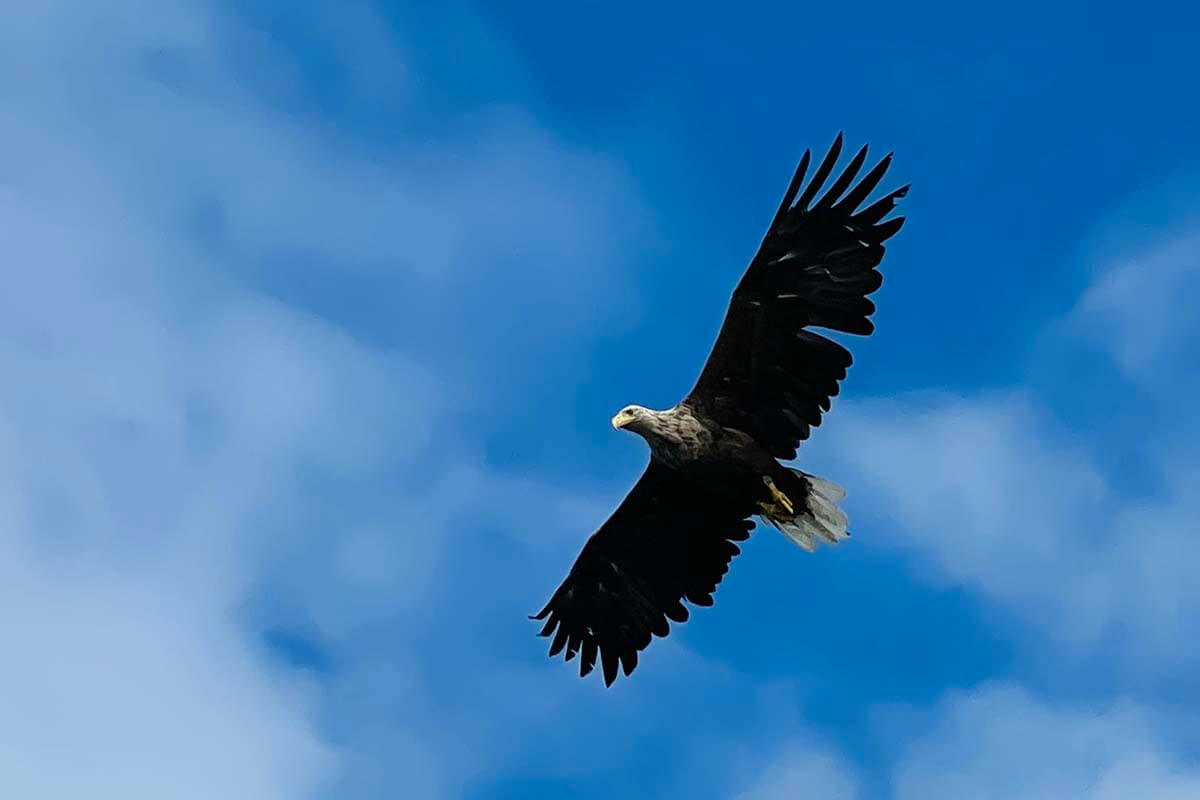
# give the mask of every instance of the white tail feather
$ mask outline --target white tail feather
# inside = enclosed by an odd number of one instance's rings
[[[792,470],[809,482],[810,490],[806,498],[798,504],[802,508],[792,519],[777,519],[767,514],[762,517],[805,551],[813,552],[820,541],[836,544],[850,535],[847,529],[848,517],[836,504],[846,496],[845,490],[833,482],[796,470]]]

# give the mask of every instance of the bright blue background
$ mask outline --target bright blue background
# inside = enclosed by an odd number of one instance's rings
[[[65,3],[0,13],[0,86],[14,99],[1,129],[0,223],[19,271],[0,315],[14,399],[3,405],[14,540],[0,537],[11,586],[48,586],[29,631],[60,630],[68,654],[44,658],[42,638],[13,640],[32,666],[9,682],[32,686],[44,663],[88,665],[25,693],[37,707],[72,708],[71,730],[127,719],[140,734],[99,736],[67,749],[142,769],[147,742],[177,756],[154,756],[170,786],[189,780],[201,796],[438,797],[784,797],[1012,800],[1108,786],[1106,799],[1197,789],[1196,656],[1195,452],[1197,233],[1196,11],[1188,4],[754,4],[266,3],[123,0],[94,18]],[[887,248],[874,337],[845,339],[856,359],[840,398],[797,462],[848,487],[853,540],[810,557],[768,530],[752,537],[708,608],[650,647],[633,677],[608,690],[551,661],[530,620],[644,466],[644,443],[611,430],[608,419],[627,402],[667,408],[691,387],[743,271],[804,148],[823,153],[837,132],[896,158],[884,188],[912,182],[905,227]],[[217,748],[210,752],[140,720],[153,707]],[[111,597],[62,565],[78,563],[114,577]],[[218,754],[245,752],[256,782],[224,767]],[[11,796],[58,796],[37,781],[45,767]],[[1106,769],[1145,753],[1136,776]],[[27,632],[23,599],[4,627]],[[128,600],[128,587],[152,587],[153,603]],[[76,681],[88,703],[60,699]],[[163,796],[115,785],[118,797]],[[146,635],[122,640],[119,619]],[[174,675],[202,673],[201,690]],[[110,696],[123,712],[92,708]]]

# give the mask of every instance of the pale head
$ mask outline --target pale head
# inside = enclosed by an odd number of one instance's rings
[[[654,411],[638,405],[629,405],[622,409],[612,418],[611,423],[614,429],[624,429],[636,432],[644,432],[654,423]]]

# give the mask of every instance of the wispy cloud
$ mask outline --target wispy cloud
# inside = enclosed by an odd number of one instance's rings
[[[63,3],[6,9],[0,42],[12,88],[0,133],[7,156],[0,184],[0,217],[8,280],[0,304],[0,355],[10,387],[0,402],[3,623],[12,653],[0,671],[8,699],[0,732],[5,792],[20,797],[302,797],[323,790],[365,796],[393,783],[400,763],[415,797],[451,793],[498,748],[482,739],[462,760],[455,737],[471,739],[470,718],[429,733],[445,708],[430,701],[429,664],[415,644],[424,631],[479,608],[440,572],[446,547],[508,526],[521,505],[520,478],[491,478],[456,428],[455,415],[481,401],[473,381],[507,370],[504,353],[605,317],[595,297],[625,290],[614,250],[622,225],[615,209],[637,206],[620,166],[560,142],[523,113],[499,111],[471,117],[468,130],[442,144],[358,140],[289,108],[288,55],[217,4],[123,2],[97,16]],[[403,103],[419,92],[382,20],[360,14],[324,31],[362,92],[382,102],[393,88],[378,86],[379,65],[397,68]],[[317,286],[379,292],[392,327],[350,333],[344,310]],[[324,652],[315,676],[288,666],[288,652],[272,654],[263,630],[279,630]],[[452,337],[465,315],[475,338]],[[524,324],[535,307],[544,330]]]
[[[1181,800],[1200,792],[1200,772],[1165,754],[1164,742],[1156,734],[1152,715],[1127,701],[1099,709],[1078,710],[1046,706],[1017,687],[999,685],[984,687],[972,693],[952,693],[937,706],[931,727],[905,745],[894,780],[896,800],[917,800],[969,796],[989,800],[1056,800],[1063,797],[1103,800],[1138,797],[1160,800]]]
[[[1174,394],[1200,377],[1182,353],[1195,347],[1196,333],[1187,315],[1166,313],[1165,306],[1195,274],[1196,239],[1187,233],[1170,236],[1152,251],[1112,266],[1098,276],[1064,326],[1051,326],[1062,340],[1046,342],[1070,358],[1070,343],[1080,330],[1094,333],[1150,401],[1169,411],[1154,429],[1140,434],[1149,477],[1108,465],[1105,444],[1135,422],[1111,418],[1084,432],[1072,427],[1047,404],[1037,383],[969,394],[920,393],[872,402],[847,403],[829,446],[862,483],[861,496],[871,498],[871,529],[880,531],[879,546],[893,546],[917,555],[917,572],[947,584],[973,588],[1063,645],[1092,648],[1115,636],[1138,648],[1136,660],[1151,668],[1189,664],[1194,654],[1180,652],[1177,642],[1190,637],[1200,598],[1184,565],[1200,555],[1187,532],[1194,517],[1195,474],[1173,457],[1178,442],[1194,441],[1196,430],[1192,417],[1175,413]],[[1127,390],[1112,382],[1104,388],[1116,394]],[[1147,480],[1159,488],[1147,492]]]
[[[809,742],[797,742],[791,747],[776,755],[776,761],[767,767],[764,773],[753,781],[751,786],[737,795],[740,800],[789,800],[799,797],[818,797],[830,800],[852,800],[858,796],[858,783],[852,768],[842,763],[834,756],[820,752]]]
[[[1200,287],[1200,236],[1193,227],[1139,252],[1132,253],[1112,264],[1086,292],[1071,316],[1070,323],[1105,347],[1127,375],[1159,389],[1179,379],[1194,379],[1196,370],[1188,368],[1188,356],[1200,335],[1200,322],[1182,306]]]

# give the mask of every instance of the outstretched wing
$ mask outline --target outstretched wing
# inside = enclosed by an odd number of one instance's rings
[[[883,220],[909,188],[905,186],[858,210],[883,177],[891,161],[890,153],[851,187],[867,156],[867,146],[860,150],[820,199],[816,198],[841,154],[842,138],[840,133],[801,194],[800,190],[812,155],[806,151],[761,246],[734,292],[718,338],[696,384],[684,402],[718,422],[745,432],[779,458],[794,458],[797,446],[821,420],[853,359],[843,346],[808,330],[811,325],[865,336],[874,330],[868,318],[876,308],[867,296],[879,288],[883,279],[876,269],[884,254],[883,242],[900,230],[904,217]]]
[[[684,600],[699,606],[712,606],[714,592],[739,549],[735,542],[749,538],[753,494],[718,474],[671,469],[652,459],[645,472],[610,518],[589,538],[569,573],[543,610],[531,618],[546,621],[539,635],[553,638],[548,654],[553,657],[564,651],[567,662],[579,654],[581,677],[592,671],[599,656],[606,687],[616,679],[619,665],[628,677],[637,665],[638,653],[648,646],[653,636],[666,637],[670,620],[682,624],[689,616]]]

